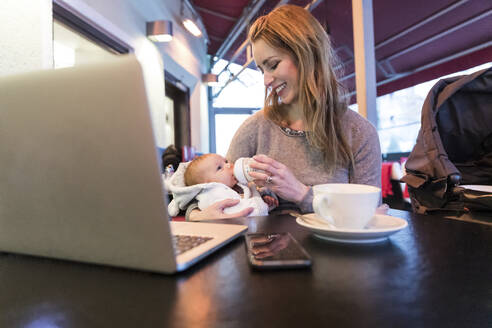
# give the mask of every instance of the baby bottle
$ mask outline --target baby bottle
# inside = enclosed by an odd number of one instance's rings
[[[264,172],[264,171],[256,169],[254,169],[250,167],[250,163],[254,162],[254,159],[250,158],[241,158],[237,159],[234,165],[234,175],[238,181],[238,182],[242,184],[246,184],[254,179],[248,174],[252,171],[259,172]]]

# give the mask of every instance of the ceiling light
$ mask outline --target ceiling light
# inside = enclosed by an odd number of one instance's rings
[[[184,19],[183,22],[183,24],[188,31],[192,34],[197,37],[200,37],[202,34],[201,30],[198,27],[195,22],[189,19]]]
[[[172,22],[165,20],[160,20],[158,21],[146,22],[146,31],[147,37],[151,40],[155,42],[167,42],[171,41],[173,37],[172,34]]]

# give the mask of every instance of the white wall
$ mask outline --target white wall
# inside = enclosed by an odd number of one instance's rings
[[[53,67],[52,66],[52,4],[51,0],[0,0],[0,76]]]
[[[192,143],[199,151],[208,152],[208,120],[207,111],[201,108],[204,89],[201,83],[201,74],[206,71],[206,49],[203,39],[192,36],[180,24],[180,0],[61,0],[60,3],[69,7],[87,19],[133,47],[136,55],[143,67],[150,99],[157,142],[159,146],[165,145],[163,128],[164,124],[164,91],[163,72],[164,68],[177,78],[190,89],[191,125]],[[52,12],[50,0],[0,0],[0,74],[43,68],[52,67],[52,40],[51,32]],[[173,20],[174,40],[167,44],[154,44],[145,37],[146,22],[159,19]],[[31,36],[32,31],[36,32]]]

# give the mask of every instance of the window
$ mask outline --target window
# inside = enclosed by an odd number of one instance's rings
[[[216,153],[225,156],[228,150],[231,141],[235,133],[240,126],[251,114],[215,114],[215,125],[219,127],[216,131]]]
[[[262,74],[258,70],[247,68],[239,75],[237,79],[227,85],[227,87],[222,90],[219,86],[212,88],[212,94],[215,95],[220,92],[220,94],[213,98],[213,107],[218,108],[231,108],[235,107],[244,108],[253,108],[257,109],[263,107],[265,90]],[[232,63],[228,67],[227,71],[219,76],[219,85],[224,85],[232,74],[236,74],[243,68],[240,65]],[[212,73],[217,74],[221,72],[228,62],[224,60],[219,60],[212,70]]]
[[[58,68],[69,67],[91,61],[98,60],[133,51],[131,47],[114,36],[105,31],[67,7],[61,4],[57,1],[53,1],[53,45],[54,69]]]
[[[426,97],[431,88],[437,83],[438,79],[426,82],[386,95],[377,98],[378,124],[378,130],[381,146],[382,154],[397,153],[403,153],[410,152],[415,144],[420,127],[421,115],[421,110]],[[492,66],[492,62],[483,65],[442,77],[440,79],[460,75],[466,75]]]
[[[241,124],[252,114],[263,107],[265,89],[263,83],[263,76],[259,71],[250,68],[246,68],[237,79],[229,83],[222,91],[220,86],[212,88],[212,95],[218,95],[213,97],[212,102],[211,114],[212,118],[210,136],[210,151],[222,155],[226,154],[233,136]],[[237,74],[243,67],[231,62],[226,72],[219,76],[219,82],[221,86],[227,81],[232,74]],[[219,60],[211,72],[218,75],[229,62],[223,60]]]
[[[79,33],[57,21],[54,21],[53,28],[53,49],[54,67],[55,69],[60,68],[69,67],[100,59],[116,56],[114,53],[108,51]]]

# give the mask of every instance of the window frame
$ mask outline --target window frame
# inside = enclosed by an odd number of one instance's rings
[[[229,107],[213,107],[212,102],[210,96],[211,91],[209,94],[209,145],[211,154],[216,152],[216,120],[215,115],[219,114],[236,115],[238,114],[245,115],[243,114],[252,115],[256,112],[262,108],[251,108]]]
[[[129,45],[123,41],[102,28],[82,15],[72,8],[58,0],[53,0],[53,20],[55,20],[79,33],[106,50],[115,54],[122,54],[133,53],[134,49]]]

